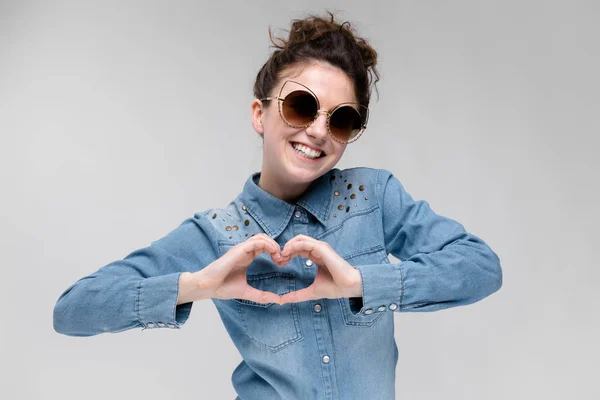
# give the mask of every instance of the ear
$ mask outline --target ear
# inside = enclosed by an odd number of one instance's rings
[[[259,135],[263,136],[264,132],[263,124],[262,119],[264,115],[263,105],[261,101],[257,99],[254,99],[251,105],[251,118],[252,124],[255,130]]]

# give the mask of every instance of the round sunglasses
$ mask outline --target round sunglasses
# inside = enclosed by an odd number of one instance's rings
[[[312,124],[317,118],[320,112],[326,114],[327,118],[327,126],[329,135],[336,141],[340,143],[350,143],[358,139],[366,128],[366,124],[368,120],[368,108],[358,103],[350,102],[342,103],[334,107],[331,111],[321,110],[319,101],[316,95],[307,87],[297,82],[290,80],[286,80],[282,86],[278,97],[268,97],[261,99],[261,101],[278,100],[278,106],[280,116],[286,125],[298,129],[306,128]],[[292,91],[283,98],[281,96],[286,86],[293,86]],[[300,86],[295,88],[294,84]]]

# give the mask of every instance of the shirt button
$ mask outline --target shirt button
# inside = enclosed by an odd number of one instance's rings
[[[165,324],[162,322],[158,322],[158,325],[161,327],[165,327]]]
[[[397,304],[393,303],[389,305],[389,309],[391,310],[395,310],[397,308]]]
[[[365,310],[364,313],[364,314],[369,315],[373,313],[373,310],[369,308],[370,309]]]
[[[154,323],[150,322],[148,324],[147,322],[147,326],[148,328],[152,328],[154,327]]]
[[[309,259],[308,260],[307,259],[305,263],[307,266],[311,266],[313,265],[313,261]]]
[[[315,304],[313,308],[315,312],[320,312],[322,308],[320,304]]]
[[[303,214],[299,211],[297,211],[296,210],[295,215],[296,218],[300,218],[302,215]]]
[[[325,363],[329,363],[330,359],[330,357],[326,355],[322,357],[322,361]]]
[[[175,328],[175,325],[170,323],[167,324],[169,328]]]
[[[379,307],[378,310],[380,312],[385,310],[387,308],[383,305]]]

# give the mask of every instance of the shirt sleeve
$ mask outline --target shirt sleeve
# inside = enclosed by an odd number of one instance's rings
[[[152,242],[149,246],[133,251],[123,259],[112,262],[93,273],[78,280],[65,290],[57,300],[53,314],[53,324],[56,332],[71,336],[90,336],[108,332],[114,333],[138,327],[153,328],[180,329],[188,318],[192,307],[193,302],[177,305],[180,273],[198,271],[216,259],[216,253],[209,229],[213,227],[204,219],[207,211],[186,219],[175,229],[160,239]]]
[[[354,266],[361,272],[363,291],[362,297],[352,298],[350,304],[353,313],[372,313],[382,305],[386,305],[386,309],[396,311],[429,312],[477,302],[498,290],[502,284],[502,274],[499,257],[482,239],[466,231],[462,225],[455,220],[436,214],[426,201],[413,199],[396,177],[386,170],[379,170],[377,183],[378,199],[381,208],[386,251],[402,261],[398,263]]]

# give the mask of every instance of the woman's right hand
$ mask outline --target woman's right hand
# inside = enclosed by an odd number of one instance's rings
[[[198,272],[185,272],[181,274],[179,281],[179,293],[177,304],[181,304],[209,298],[228,299],[238,298],[261,303],[279,303],[280,296],[275,293],[259,290],[247,284],[246,275],[247,269],[251,262],[262,253],[268,253],[277,265],[284,266],[289,260],[281,258],[279,245],[268,235],[262,233],[253,236],[245,241],[234,246],[222,256]]]

